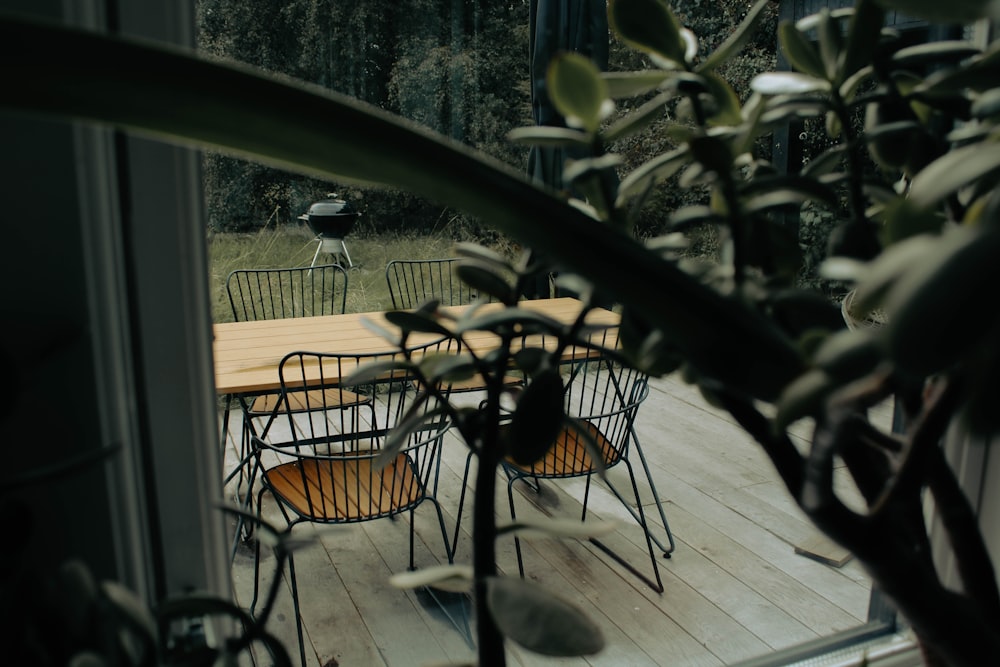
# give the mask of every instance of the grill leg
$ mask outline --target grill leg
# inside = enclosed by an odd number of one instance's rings
[[[352,268],[353,264],[347,249],[346,244],[342,238],[325,238],[319,235],[316,240],[318,241],[318,246],[314,255],[311,266],[315,266],[317,262],[319,254],[324,252],[333,256],[335,262],[340,262],[341,259],[346,260],[346,268]]]
[[[317,259],[323,247],[323,242],[322,238],[317,237],[316,241],[319,242],[311,264],[310,266],[313,267],[317,263]]]
[[[341,238],[340,243],[342,253],[347,261],[347,268],[352,268],[353,266],[352,262],[347,249],[345,242]]]

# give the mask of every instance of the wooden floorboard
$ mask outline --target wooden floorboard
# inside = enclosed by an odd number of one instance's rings
[[[533,537],[522,540],[526,578],[580,607],[601,627],[608,646],[599,655],[573,659],[543,658],[513,646],[508,652],[511,665],[657,665],[714,667],[742,660],[863,623],[871,587],[861,567],[852,560],[837,568],[795,553],[795,547],[818,534],[781,484],[768,458],[729,417],[708,405],[694,388],[673,377],[652,381],[650,396],[639,412],[637,431],[677,547],[670,559],[655,554],[665,590],[660,595],[588,541]],[[295,554],[309,666],[455,664],[475,657],[463,636],[425,594],[391,588],[387,578],[408,568],[410,517],[406,516],[345,527],[296,526],[294,534],[312,538],[311,544]],[[643,573],[653,574],[643,532],[602,481],[592,485],[587,513],[591,520],[615,522],[614,531],[600,539]],[[585,482],[580,479],[543,484],[541,495],[517,483],[514,497],[520,519],[535,515],[579,518]],[[466,457],[463,444],[448,433],[443,451],[438,495],[449,536],[455,525]],[[415,513],[415,564],[419,568],[447,561],[434,505],[424,503]],[[281,638],[294,658],[298,651],[287,575],[269,629]],[[232,567],[236,599],[247,605],[253,581],[253,551],[241,544]],[[631,454],[644,512],[655,535],[666,536],[644,472],[635,453]],[[472,499],[466,498],[456,560],[469,562]],[[517,576],[513,538],[497,540],[498,565],[503,574]],[[609,480],[634,505],[627,469],[621,465],[609,472]],[[498,479],[497,520],[509,520],[505,481]],[[803,423],[792,427],[797,446],[807,447],[810,425]],[[225,453],[227,471],[239,460],[232,442]],[[274,558],[264,549],[264,582],[268,582]],[[280,525],[272,500],[265,500],[265,515]],[[838,488],[851,497],[850,481],[838,480]],[[886,424],[890,413],[882,406],[875,415]],[[475,395],[463,398],[474,406]]]

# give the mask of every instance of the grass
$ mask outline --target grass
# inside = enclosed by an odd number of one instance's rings
[[[231,322],[233,318],[224,283],[232,270],[244,268],[271,268],[307,266],[311,264],[318,243],[308,227],[282,227],[277,229],[267,227],[257,232],[240,234],[212,233],[208,240],[210,271],[210,285],[213,301],[213,321],[218,322]],[[386,264],[393,259],[425,259],[451,256],[452,240],[443,236],[387,235],[349,237],[345,240],[353,265],[348,274],[347,312],[364,312],[386,310],[391,306],[385,275]],[[329,260],[329,256],[320,255],[319,261]]]

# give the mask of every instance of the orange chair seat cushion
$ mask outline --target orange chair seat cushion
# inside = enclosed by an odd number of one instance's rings
[[[292,413],[305,412],[312,410],[336,408],[345,408],[363,404],[368,401],[368,397],[353,392],[332,388],[332,389],[290,392],[288,396],[288,400]],[[286,406],[280,394],[264,394],[255,398],[250,408],[250,414],[268,415],[274,412],[276,407],[280,413],[286,412]]]
[[[594,463],[584,438],[575,428],[568,427],[563,429],[544,457],[528,466],[519,464],[509,458],[505,459],[507,464],[532,476],[552,476],[556,477],[586,475],[595,472]],[[612,444],[594,424],[585,421],[587,429],[596,442],[603,455],[605,468],[610,467],[620,460],[620,454]]]
[[[401,453],[391,462],[380,469],[376,468],[374,459],[365,452],[358,456],[346,455],[340,458],[318,460],[304,459],[282,464],[264,472],[266,482],[278,497],[302,516],[317,521],[358,521],[393,514],[408,509],[424,497],[421,485],[407,456]]]

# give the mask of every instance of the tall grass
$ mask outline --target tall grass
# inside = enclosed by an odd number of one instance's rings
[[[212,233],[208,239],[210,270],[210,286],[213,298],[213,321],[218,322],[232,321],[233,317],[225,286],[226,279],[232,270],[250,268],[275,268],[307,266],[311,263],[317,247],[317,241],[308,228],[293,226],[276,228],[268,227],[252,233]],[[422,236],[393,234],[349,237],[345,241],[354,266],[348,270],[347,312],[364,312],[386,310],[392,306],[385,277],[385,265],[393,259],[425,259],[451,256],[452,240],[443,236]],[[317,262],[331,261],[330,256],[321,254]]]

